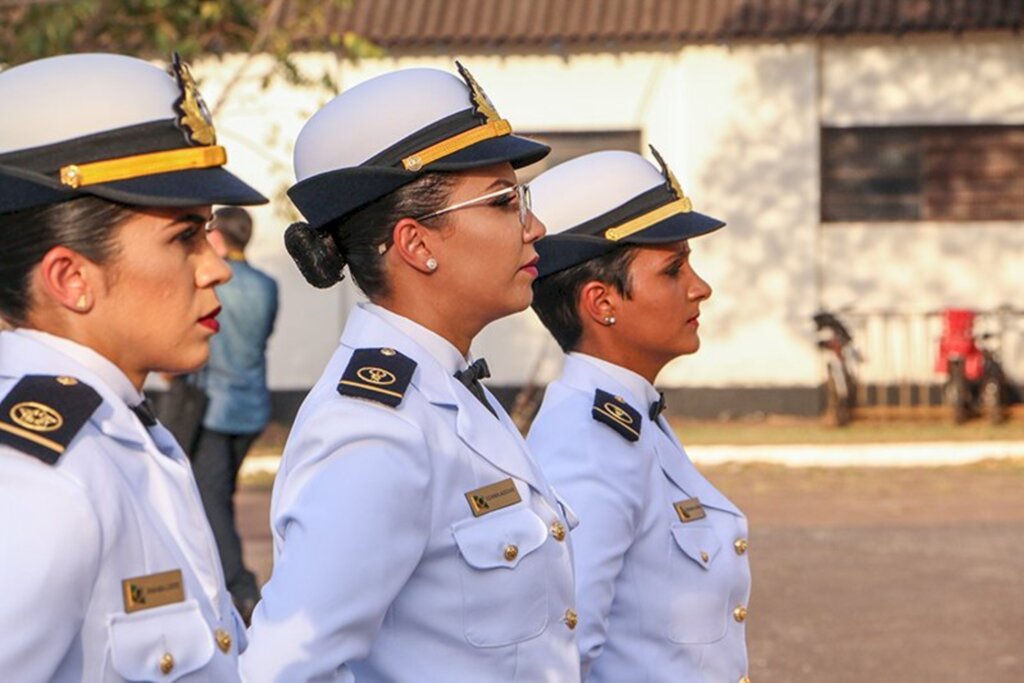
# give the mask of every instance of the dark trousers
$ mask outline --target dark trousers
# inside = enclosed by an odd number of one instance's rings
[[[230,434],[204,429],[200,433],[192,461],[192,466],[203,504],[217,544],[227,586],[236,604],[259,599],[259,590],[255,575],[244,566],[242,555],[241,540],[236,528],[234,498],[238,472],[245,456],[258,434]]]

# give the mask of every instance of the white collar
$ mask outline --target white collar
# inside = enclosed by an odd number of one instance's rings
[[[109,360],[94,350],[71,340],[34,329],[18,328],[11,333],[36,341],[73,360],[89,370],[108,386],[112,392],[129,406],[136,406],[144,400],[144,395],[135,388],[125,374]]]
[[[468,367],[472,357],[468,359],[462,356],[461,352],[450,342],[431,330],[412,320],[373,303],[361,303],[357,305],[365,311],[382,319],[393,326],[406,335],[434,357],[446,372],[451,375]]]
[[[578,352],[570,352],[568,355],[592,366],[611,377],[629,391],[635,401],[643,406],[645,413],[648,405],[659,400],[660,394],[654,386],[639,374],[620,366],[590,355]]]

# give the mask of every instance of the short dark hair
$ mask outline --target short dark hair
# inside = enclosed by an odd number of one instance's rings
[[[231,249],[244,250],[252,237],[253,223],[250,213],[243,208],[231,206],[217,209],[213,214],[210,227],[220,233],[223,237],[226,245]]]
[[[580,341],[583,330],[579,309],[579,297],[583,287],[588,282],[597,281],[615,288],[626,298],[632,298],[632,285],[629,270],[639,247],[624,245],[602,255],[537,280],[533,286],[534,295],[532,307],[544,326],[548,329],[564,352],[574,351]]]
[[[33,304],[30,289],[30,275],[48,251],[57,246],[63,246],[80,254],[97,264],[104,265],[119,252],[116,229],[137,213],[132,207],[103,199],[86,196],[63,202],[0,215],[0,232],[4,241],[0,254],[0,316],[14,326],[24,325]]]
[[[390,241],[395,224],[403,218],[422,216],[441,209],[447,204],[455,184],[454,173],[429,173],[362,208],[329,224],[323,230],[315,230],[305,223],[293,223],[285,232],[286,248],[307,281],[318,289],[330,287],[344,278],[343,270],[347,265],[356,283],[366,296],[371,299],[388,294],[389,286],[384,268],[384,257],[379,250],[379,246]]]

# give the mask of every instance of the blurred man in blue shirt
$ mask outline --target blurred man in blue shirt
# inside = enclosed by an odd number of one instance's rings
[[[199,384],[209,396],[209,402],[192,461],[193,468],[204,506],[218,545],[227,586],[246,623],[260,596],[255,575],[244,566],[239,535],[236,529],[233,496],[235,492],[237,475],[244,457],[270,419],[270,397],[266,380],[266,345],[273,330],[278,304],[277,283],[245,260],[244,251],[252,235],[252,220],[248,212],[241,208],[227,207],[216,211],[209,226],[208,239],[217,253],[228,262],[233,274],[231,280],[216,290],[222,306],[219,316],[220,332],[212,338],[210,361],[198,375]]]

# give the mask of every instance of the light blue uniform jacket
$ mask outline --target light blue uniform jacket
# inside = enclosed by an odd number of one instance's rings
[[[579,680],[578,653],[566,611],[575,607],[571,549],[567,535],[552,533],[554,525],[570,526],[570,520],[531,457],[523,440],[493,397],[500,422],[452,375],[467,362],[453,346],[424,328],[373,305],[354,309],[335,353],[297,416],[274,488],[271,515],[276,564],[250,627],[250,647],[242,661],[243,678],[252,682],[356,681],[366,683],[513,681],[563,683]],[[355,349],[393,348],[418,363],[398,407],[341,395],[335,390]],[[511,478],[522,502],[475,518],[465,493]]]
[[[0,399],[7,395],[23,375],[71,376],[92,387],[104,400],[53,466],[4,444],[0,447],[0,680],[30,683],[48,681],[68,682],[173,681],[230,683],[238,680],[238,649],[245,635],[224,584],[216,548],[186,457],[163,427],[147,430],[127,406],[142,398],[119,369],[87,347],[37,332],[0,332]],[[182,572],[184,601],[126,614],[121,581],[177,569]],[[169,653],[172,665],[168,673],[161,672],[161,661]],[[216,640],[230,644],[224,652]]]
[[[584,679],[592,683],[735,683],[748,673],[744,623],[737,620],[736,609],[747,605],[750,587],[749,558],[734,545],[747,537],[747,522],[741,512],[697,471],[663,419],[650,421],[647,410],[658,394],[652,385],[634,372],[575,352],[566,357],[562,377],[549,386],[527,441],[554,486],[579,515],[581,523],[573,533],[577,573],[578,633]],[[641,415],[640,439],[633,443],[591,415],[597,388],[623,398]],[[683,523],[673,503],[699,497],[707,517]]]

